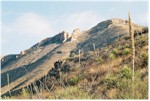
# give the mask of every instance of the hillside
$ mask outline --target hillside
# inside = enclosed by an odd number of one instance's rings
[[[1,59],[2,64],[1,77],[2,75],[1,91],[1,95],[9,95],[10,90],[12,95],[18,95],[22,88],[28,88],[36,89],[30,86],[38,85],[39,89],[42,83],[39,84],[39,80],[47,85],[45,89],[44,85],[42,89],[44,95],[40,94],[40,98],[49,98],[56,99],[72,98],[78,98],[78,94],[82,95],[83,99],[87,98],[127,98],[125,97],[132,98],[128,94],[124,97],[125,93],[121,92],[122,95],[117,95],[117,91],[118,92],[125,87],[129,87],[127,90],[131,89],[129,86],[131,82],[130,78],[131,66],[131,52],[129,44],[129,38],[128,21],[120,19],[112,19],[101,22],[94,27],[86,31],[82,31],[78,28],[74,30],[71,36],[65,31],[62,32],[50,38],[47,38],[36,44],[32,47],[24,51],[19,54],[5,56],[5,57]],[[136,56],[136,73],[138,82],[141,82],[137,87],[145,85],[146,88],[148,85],[148,66],[147,62],[148,56],[148,30],[144,27],[134,24],[133,23],[133,27],[135,34]],[[63,60],[63,66],[68,69],[62,69],[61,76],[57,80],[55,76],[49,79],[49,71],[54,67],[54,63],[59,60]],[[143,91],[145,95],[141,94],[139,98],[147,98],[148,93],[144,87]],[[65,90],[74,94],[78,93],[77,95],[71,95],[69,96],[61,93]],[[38,98],[37,94],[42,92],[39,90],[33,91],[36,92],[32,98]],[[121,72],[125,72],[124,76],[118,76]],[[126,67],[128,70],[126,75],[126,71],[122,69]],[[79,61],[79,49],[80,51],[80,64]],[[9,86],[7,81],[9,75]],[[124,85],[127,81],[129,85]],[[44,79],[48,79],[46,83]],[[62,92],[58,90],[62,88]],[[139,90],[140,94],[142,92]],[[125,77],[125,79],[121,79]]]

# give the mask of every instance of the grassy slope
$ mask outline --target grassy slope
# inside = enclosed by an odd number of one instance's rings
[[[131,52],[129,44],[129,38],[127,37],[122,38],[108,46],[103,48],[104,49],[97,49],[94,51],[81,54],[81,64],[79,66],[78,59],[78,54],[74,54],[73,56],[66,59],[71,68],[71,71],[67,73],[61,73],[62,78],[58,80],[48,81],[49,83],[47,84],[49,90],[43,89],[39,89],[41,90],[37,93],[36,93],[31,96],[31,95],[27,89],[23,89],[21,93],[21,94],[14,96],[9,97],[12,99],[29,98],[37,99],[41,98],[45,99],[147,99],[148,97],[148,34],[142,34],[144,35],[136,36],[135,41],[136,54],[135,67],[135,83],[132,83],[132,79],[131,56]],[[88,56],[87,60],[82,60],[82,59]],[[2,98],[6,98],[8,97],[4,97]]]

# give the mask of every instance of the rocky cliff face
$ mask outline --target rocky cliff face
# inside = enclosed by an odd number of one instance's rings
[[[64,31],[58,34],[53,37],[47,38],[36,44],[22,53],[20,54],[22,54],[17,60],[15,55],[14,57],[13,55],[13,62],[7,60],[12,60],[10,59],[5,59],[5,61],[7,61],[7,65],[2,65],[1,78],[2,82],[1,87],[2,87],[1,92],[2,95],[7,93],[9,91],[16,91],[21,88],[27,86],[33,82],[39,79],[47,74],[49,70],[53,68],[53,64],[58,60],[63,60],[69,57],[71,53],[79,50],[80,48],[81,52],[93,51],[93,43],[95,43],[95,48],[101,48],[116,41],[117,39],[122,37],[125,36],[129,36],[128,29],[128,22],[127,20],[117,19],[110,19],[112,20],[107,20],[102,22],[98,24],[94,27],[86,31],[81,31],[79,28],[75,29],[70,38],[68,33]],[[134,30],[138,30],[144,28],[135,24],[133,25]],[[7,74],[9,74],[10,78],[10,85],[8,88],[7,81]],[[4,57],[1,61],[3,61]]]
[[[69,37],[69,33],[65,31],[64,30],[61,34],[60,32],[60,42],[64,43],[65,42],[66,42]]]
[[[39,48],[41,46],[44,46],[55,43],[59,43],[57,44],[65,42],[69,37],[69,33],[65,31],[62,32],[58,34],[53,37],[49,38],[47,38],[43,40],[39,43],[38,44]]]
[[[71,43],[73,41],[77,41],[77,39],[80,35],[81,36],[82,33],[79,28],[78,28],[74,30],[71,37]]]

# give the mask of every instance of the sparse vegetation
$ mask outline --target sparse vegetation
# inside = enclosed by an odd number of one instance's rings
[[[122,53],[123,55],[127,55],[131,53],[131,50],[129,48],[125,48]]]
[[[65,63],[62,61],[56,61],[54,68],[50,70],[49,75],[45,76],[39,80],[40,82],[35,81],[36,86],[28,88],[23,88],[18,95],[6,96],[2,96],[1,99],[148,99],[148,50],[146,46],[148,46],[148,34],[144,34],[135,37],[135,53],[136,51],[135,60],[135,73],[134,77],[135,77],[134,85],[133,87],[132,74],[132,60],[131,56],[132,50],[129,44],[130,40],[129,36],[126,37],[112,43],[100,49],[95,49],[97,44],[93,44],[94,51],[86,51],[86,55],[80,54],[81,55],[80,59],[78,54],[72,53],[69,58],[64,59]],[[30,90],[33,89],[33,93],[31,96]],[[121,46],[118,46],[118,42],[119,44]],[[79,65],[79,60],[80,60],[80,64]],[[36,87],[36,91],[34,87]]]
[[[119,54],[119,50],[115,48],[112,50],[112,54],[117,55]]]
[[[132,71],[131,68],[126,65],[122,67],[124,68],[121,69],[120,76],[122,78],[131,79],[132,75]]]
[[[144,67],[148,65],[148,53],[145,53],[145,52],[141,54],[142,56],[142,60],[141,58],[142,62],[142,67]]]
[[[115,54],[111,53],[110,52],[109,57],[112,61],[113,60],[116,58]]]
[[[118,84],[117,79],[115,76],[112,75],[110,76],[107,78],[106,77],[106,82],[105,80],[107,87],[107,89],[111,89],[117,87],[117,82]]]
[[[61,88],[54,91],[55,96],[49,96],[48,99],[90,99],[90,97],[87,92],[84,91],[79,88],[80,87],[75,86],[71,86],[69,87],[65,88],[67,89]]]
[[[30,99],[31,98],[31,94],[29,92],[27,88],[23,88],[21,94],[21,96],[25,99]]]
[[[101,63],[105,60],[102,59],[102,57],[99,57],[95,59],[96,62],[100,64]]]
[[[82,77],[81,76],[80,74],[79,76],[71,78],[68,82],[70,85],[76,85],[79,81],[79,79],[80,81]]]

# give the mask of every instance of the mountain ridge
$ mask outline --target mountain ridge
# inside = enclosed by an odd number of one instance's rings
[[[124,36],[128,36],[128,22],[127,20],[117,19],[110,19],[112,20],[107,20],[100,23],[93,27],[89,30],[85,31],[80,31],[80,29],[75,29],[72,34],[73,35],[69,36],[69,33],[65,31],[61,32],[53,37],[47,38],[38,43],[34,45],[30,48],[24,51],[23,51],[15,57],[13,62],[7,60],[6,58],[8,58],[7,56],[1,59],[2,62],[2,72],[1,71],[2,77],[2,95],[6,93],[10,90],[14,91],[21,88],[26,86],[35,81],[46,75],[47,75],[48,71],[52,68],[54,63],[58,60],[63,60],[70,56],[72,53],[76,53],[77,55],[79,48],[83,54],[84,52],[89,51],[93,51],[93,44],[94,42],[96,48],[101,48],[115,41],[119,38]],[[140,25],[133,24],[133,27],[136,32],[140,32],[144,27],[138,26]],[[7,81],[6,83],[7,75],[8,73],[11,77],[10,82],[11,87],[8,88]],[[18,87],[16,86],[21,85]],[[3,64],[7,64],[5,65],[3,65]]]

